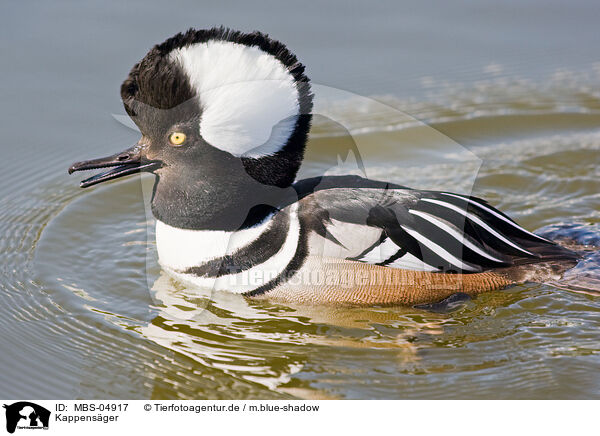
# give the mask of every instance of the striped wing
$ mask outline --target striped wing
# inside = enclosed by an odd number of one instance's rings
[[[400,268],[406,268],[416,264],[422,269],[429,271],[470,273],[479,272],[489,269],[506,267],[519,263],[539,261],[540,253],[532,247],[556,247],[553,243],[526,230],[482,200],[449,193],[422,192],[418,201],[406,206],[409,219],[394,226],[387,227],[385,232],[388,238],[384,243],[393,243],[400,247],[399,252],[407,255],[384,260],[384,264]]]
[[[481,199],[445,192],[417,191],[389,186],[383,189],[369,188],[346,188],[328,189],[315,193],[315,201],[328,212],[325,227],[329,239],[343,247],[351,245],[352,239],[362,237],[356,230],[345,232],[339,229],[345,224],[364,226],[365,230],[375,228],[380,230],[361,251],[344,257],[352,260],[398,268],[449,273],[475,273],[490,269],[543,261],[574,259],[576,255],[552,242],[528,231]]]

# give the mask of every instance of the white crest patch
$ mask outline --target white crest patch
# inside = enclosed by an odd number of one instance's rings
[[[255,47],[227,41],[209,41],[175,49],[170,56],[173,61],[179,62],[199,96],[202,110],[200,125],[200,134],[210,144],[235,156],[258,157],[274,154],[284,146],[294,129],[299,111],[299,97],[294,78],[283,64],[273,56]]]

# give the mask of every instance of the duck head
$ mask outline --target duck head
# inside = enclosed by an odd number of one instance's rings
[[[308,79],[304,73],[304,67],[284,45],[259,32],[244,33],[223,28],[215,28],[207,30],[190,30],[176,35],[151,49],[145,57],[134,66],[121,87],[121,96],[126,110],[143,135],[132,148],[108,157],[74,163],[68,173],[92,169],[111,168],[80,182],[83,188],[139,172],[151,172],[156,176],[152,200],[152,210],[156,218],[176,227],[192,229],[207,228],[231,228],[261,218],[293,182],[302,160],[311,120],[312,96]]]

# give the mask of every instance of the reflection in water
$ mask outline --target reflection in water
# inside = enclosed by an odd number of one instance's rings
[[[291,305],[281,306],[267,302],[256,302],[235,294],[198,289],[186,289],[162,272],[151,290],[161,312],[140,331],[145,337],[204,366],[218,369],[231,377],[260,384],[271,390],[278,390],[312,398],[327,397],[326,393],[318,393],[286,386],[290,384],[291,377],[302,370],[310,359],[309,350],[322,347],[345,349],[384,349],[392,351],[396,363],[400,366],[420,359],[416,338],[443,334],[444,319],[423,319],[421,313],[413,320],[414,310],[403,308],[339,308],[304,305]],[[384,333],[385,326],[389,326],[390,332]]]

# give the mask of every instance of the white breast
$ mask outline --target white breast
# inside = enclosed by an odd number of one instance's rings
[[[269,218],[262,223],[249,229],[239,230],[235,232],[204,230],[191,230],[172,227],[157,219],[156,226],[156,239],[159,262],[164,267],[174,270],[183,270],[200,264],[209,260],[218,258],[231,253],[246,245],[258,237],[269,226]]]
[[[234,272],[218,277],[201,277],[185,273],[183,271],[207,261],[221,257],[226,254],[230,254],[247,245],[260,236],[270,225],[271,217],[267,218],[263,223],[251,228],[234,232],[214,231],[201,231],[178,229],[157,221],[156,238],[160,265],[170,274],[181,281],[195,286],[238,293],[244,293],[254,290],[276,278],[282,273],[295,256],[300,239],[300,225],[297,213],[297,203],[289,207],[290,218],[285,241],[276,254],[263,262],[255,265],[248,269],[240,272]]]

